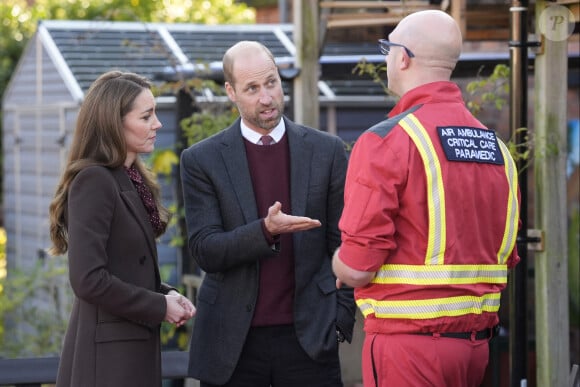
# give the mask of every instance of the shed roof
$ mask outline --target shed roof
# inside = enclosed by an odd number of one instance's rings
[[[38,23],[38,34],[55,62],[60,62],[66,68],[60,69],[65,80],[72,83],[69,87],[79,100],[90,85],[100,74],[113,68],[136,72],[153,79],[172,68],[191,68],[201,64],[208,65],[221,71],[221,62],[224,52],[232,45],[241,40],[254,40],[262,42],[271,50],[278,62],[292,64],[294,60],[295,48],[293,40],[293,24],[219,25],[214,26],[182,23],[173,24],[161,23],[45,20]],[[379,61],[383,59],[378,53],[375,44],[361,44],[339,45],[334,44],[326,45],[320,61],[323,66],[329,63],[343,64],[348,63],[356,64],[363,56],[370,61]],[[353,88],[352,81],[346,82],[329,78],[322,73],[321,82],[329,81],[332,85],[327,88],[321,86],[321,93],[342,94],[383,94],[382,90],[369,80],[358,79],[357,87]]]
[[[155,23],[131,22],[49,20],[39,21],[37,35],[53,61],[75,100],[81,101],[90,84],[101,74],[112,69],[136,72],[154,80],[169,70],[197,69],[202,63],[220,74],[223,54],[230,46],[241,40],[255,40],[264,43],[272,51],[278,63],[293,64],[296,50],[293,39],[293,24],[207,25],[188,23]],[[353,74],[352,70],[362,58],[371,63],[380,63],[385,59],[378,51],[376,42],[346,43],[325,43],[319,60],[321,70],[319,88],[321,101],[352,102],[384,101],[386,92],[369,78]],[[460,60],[459,69],[467,63],[495,62],[508,60],[507,43],[505,50],[499,53],[465,53]]]

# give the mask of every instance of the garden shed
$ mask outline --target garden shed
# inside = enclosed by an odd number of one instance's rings
[[[102,73],[111,69],[134,71],[157,81],[176,69],[194,69],[202,63],[221,70],[221,59],[226,49],[239,40],[258,40],[268,46],[280,63],[292,65],[295,49],[292,39],[293,26],[289,24],[233,25],[211,26],[191,24],[163,24],[131,22],[85,21],[40,21],[34,36],[29,42],[3,97],[3,141],[4,217],[8,241],[7,256],[9,266],[25,268],[44,256],[49,243],[48,226],[48,208],[66,158],[79,107],[90,84]],[[366,125],[383,118],[390,100],[376,83],[352,74],[352,68],[364,56],[370,61],[383,61],[373,42],[345,47],[327,45],[320,59],[321,77],[319,84],[321,112],[321,130],[331,130],[351,140]],[[177,141],[176,99],[174,95],[158,97],[158,114],[164,126],[158,133],[156,149],[173,148]],[[175,275],[180,275],[180,250],[169,246],[171,232],[159,242],[160,263],[174,268]],[[174,183],[163,181],[164,196],[168,203],[175,202],[176,192]],[[292,90],[286,82],[285,89]]]

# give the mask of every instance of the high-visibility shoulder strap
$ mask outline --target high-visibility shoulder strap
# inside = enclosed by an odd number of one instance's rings
[[[516,243],[519,218],[519,205],[517,196],[518,190],[517,168],[513,159],[510,155],[507,147],[502,141],[498,139],[498,143],[504,159],[505,161],[505,171],[509,186],[509,192],[506,211],[506,221],[502,243],[497,255],[499,264],[504,264],[507,260]]]
[[[446,233],[445,194],[440,162],[431,140],[426,130],[413,114],[407,114],[399,123],[400,125],[411,138],[420,153],[424,166],[427,182],[428,216],[429,226],[428,234],[429,236],[425,258],[425,265],[434,265],[443,264],[444,260],[446,241]]]

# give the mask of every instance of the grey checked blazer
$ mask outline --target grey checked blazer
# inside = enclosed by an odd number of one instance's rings
[[[234,124],[222,131],[184,150],[181,156],[181,175],[184,193],[189,252],[194,260],[206,274],[198,295],[197,308],[190,350],[189,376],[213,384],[222,384],[229,380],[237,363],[251,323],[258,293],[259,270],[258,260],[276,255],[265,240],[257,210],[239,119]],[[312,359],[323,361],[338,351],[335,327],[339,327],[350,342],[354,323],[355,307],[352,288],[337,290],[331,266],[332,255],[341,242],[338,223],[343,207],[343,190],[347,164],[345,148],[340,138],[318,130],[297,125],[284,117],[290,150],[291,176],[291,201],[292,215],[306,216],[320,220],[322,227],[293,234],[295,258],[295,286],[294,327],[301,345]]]

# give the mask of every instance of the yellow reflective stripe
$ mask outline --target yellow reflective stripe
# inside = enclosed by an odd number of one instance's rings
[[[504,159],[505,171],[508,181],[509,187],[509,191],[506,215],[506,221],[502,243],[497,255],[499,265],[500,264],[504,264],[507,260],[516,243],[518,223],[519,205],[517,198],[518,184],[516,165],[511,156],[507,147],[502,141],[498,139],[499,146]]]
[[[387,264],[380,268],[372,282],[378,284],[432,285],[474,284],[485,283],[503,284],[507,283],[507,265],[417,265]]]
[[[377,318],[427,319],[443,317],[453,317],[471,314],[480,314],[484,312],[498,312],[500,305],[500,293],[493,293],[484,295],[480,297],[474,296],[465,296],[420,300],[377,301],[372,299],[358,299],[356,303],[365,317],[374,313]]]
[[[445,195],[440,163],[438,157],[428,134],[425,129],[413,114],[408,114],[398,123],[412,139],[420,154],[424,165],[427,182],[427,192],[429,219],[428,244],[425,259],[425,265],[436,265],[443,264],[446,242],[446,226],[445,203]]]

